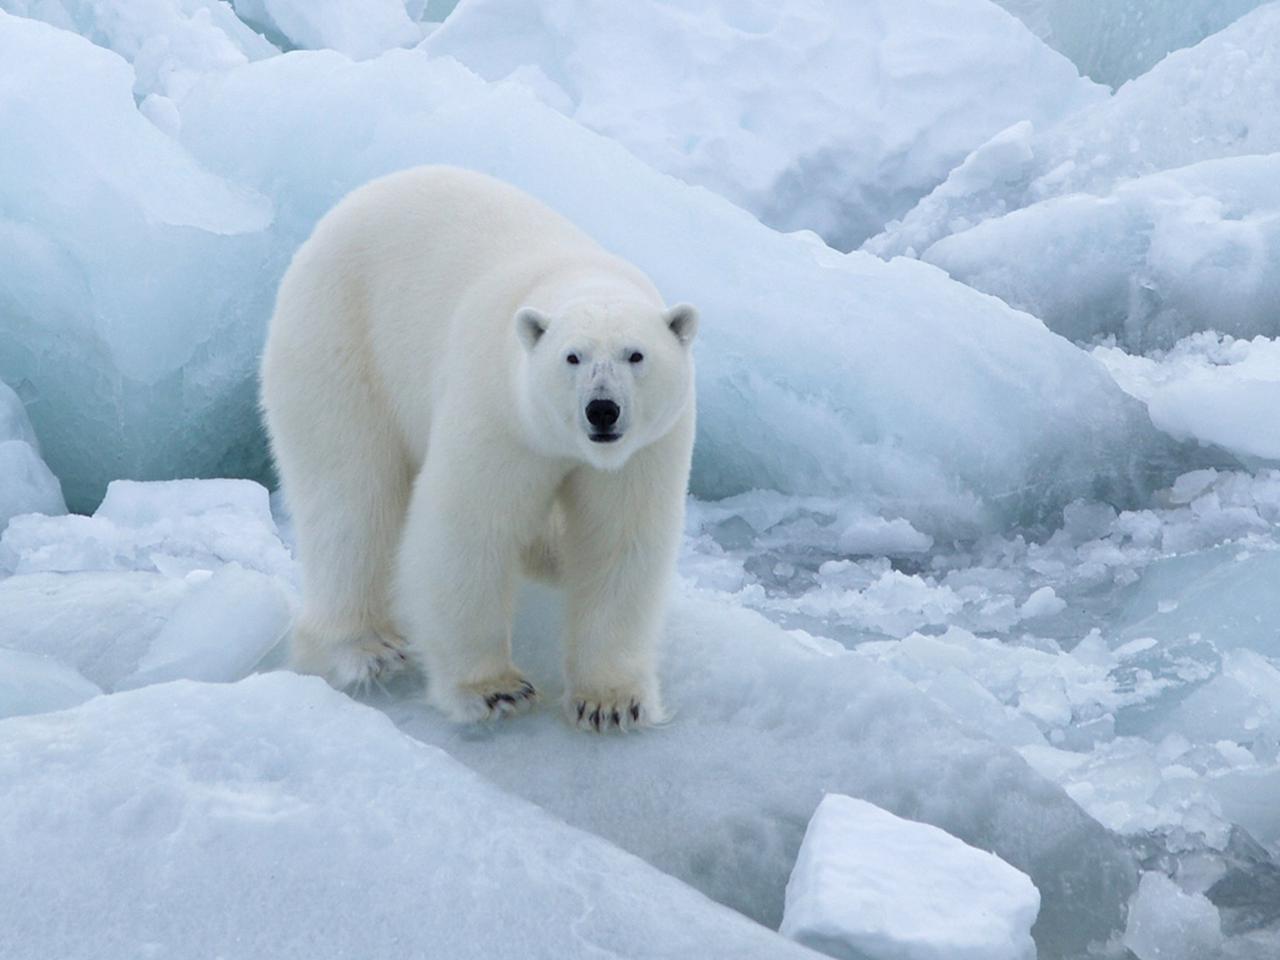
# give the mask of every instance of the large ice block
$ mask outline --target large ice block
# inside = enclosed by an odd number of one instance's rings
[[[1106,95],[1016,20],[985,0],[851,0],[845,2],[750,0],[647,0],[604,6],[590,0],[473,0],[459,7],[423,44],[430,53],[456,57],[486,79],[519,81],[554,108],[618,142],[658,169],[720,193],[780,230],[812,229],[840,249],[849,249],[904,212],[971,150],[1004,127],[1025,119],[1044,126]]]

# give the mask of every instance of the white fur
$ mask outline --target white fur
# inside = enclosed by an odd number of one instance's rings
[[[694,430],[692,340],[697,316],[683,305],[668,311],[648,278],[531,197],[486,176],[452,168],[424,167],[384,177],[355,191],[324,217],[295,257],[281,284],[263,361],[263,404],[274,454],[294,517],[304,577],[303,609],[293,635],[295,665],[341,686],[369,681],[399,666],[405,648],[426,668],[429,700],[457,720],[477,720],[527,707],[534,694],[511,661],[511,623],[519,574],[558,579],[566,591],[566,707],[574,724],[594,728],[643,724],[663,717],[654,657],[663,604],[678,545]],[[603,397],[618,404],[620,440],[592,441],[585,404]]]

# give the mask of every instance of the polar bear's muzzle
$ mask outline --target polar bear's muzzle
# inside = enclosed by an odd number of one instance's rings
[[[585,417],[590,426],[589,439],[596,443],[610,443],[619,440],[622,434],[618,427],[621,409],[617,403],[611,399],[597,398],[588,402],[585,408]]]

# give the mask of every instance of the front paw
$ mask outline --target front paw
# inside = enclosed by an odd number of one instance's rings
[[[530,709],[537,702],[537,693],[532,684],[513,669],[486,680],[453,686],[432,693],[432,699],[454,722],[469,723],[495,720]]]
[[[664,717],[655,694],[647,694],[640,689],[620,688],[611,688],[604,690],[580,690],[572,692],[566,697],[565,706],[569,722],[580,730],[592,732],[626,731],[663,722]]]

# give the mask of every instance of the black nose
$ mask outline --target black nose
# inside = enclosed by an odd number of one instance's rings
[[[618,404],[611,400],[601,399],[595,399],[588,403],[585,411],[588,422],[594,427],[601,430],[606,430],[610,428],[617,422],[620,412]]]

